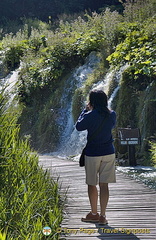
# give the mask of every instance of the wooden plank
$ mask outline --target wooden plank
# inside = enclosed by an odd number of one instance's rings
[[[93,240],[97,239],[106,240],[133,240],[137,239],[144,240],[156,240],[156,231],[156,192],[139,182],[121,173],[117,172],[117,183],[109,184],[110,190],[110,197],[107,209],[107,217],[110,225],[105,226],[101,226],[97,224],[87,223],[81,222],[81,217],[85,216],[90,210],[89,202],[87,194],[87,187],[85,183],[85,175],[84,168],[80,168],[76,162],[51,156],[40,156],[39,161],[44,169],[49,169],[53,178],[57,179],[59,176],[59,182],[61,186],[61,193],[63,194],[68,188],[67,200],[65,205],[66,207],[63,221],[60,229],[58,229],[58,234],[60,235],[60,239],[73,240]]]

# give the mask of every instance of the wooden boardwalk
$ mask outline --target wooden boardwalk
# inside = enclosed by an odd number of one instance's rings
[[[85,216],[90,210],[87,192],[87,187],[85,183],[85,175],[84,168],[80,168],[77,162],[73,162],[69,160],[65,160],[50,156],[40,156],[40,164],[46,169],[50,169],[52,176],[56,178],[59,177],[59,181],[61,185],[62,193],[68,188],[68,190],[65,213],[61,228],[57,230],[60,232],[60,239],[73,240],[93,240],[97,239],[106,240],[134,240],[138,239],[143,240],[156,240],[156,192],[152,190],[140,183],[121,173],[117,172],[117,183],[109,184],[110,190],[110,197],[107,209],[107,218],[110,223],[106,226],[101,226],[97,224],[81,222],[81,217]]]

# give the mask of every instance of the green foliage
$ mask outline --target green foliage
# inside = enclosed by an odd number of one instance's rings
[[[19,67],[20,63],[20,58],[23,54],[22,48],[19,46],[11,46],[10,48],[6,50],[5,54],[4,63],[6,66],[8,70],[13,70],[18,67]]]
[[[153,166],[156,167],[156,143],[154,142],[150,142],[151,148],[151,161]]]
[[[52,90],[47,87],[45,87],[41,89],[38,89],[34,92],[35,96],[30,103],[29,98],[26,98],[27,107],[23,107],[22,113],[19,119],[19,121],[21,125],[20,130],[20,134],[21,136],[30,135],[31,141],[31,146],[40,152],[43,152],[54,151],[59,139],[59,131],[60,131],[57,124],[58,110],[60,107],[60,97],[62,93],[62,82],[59,82],[60,85],[54,85]]]
[[[119,26],[122,21],[123,23],[123,19],[121,15],[119,15],[117,11],[115,11],[111,12],[109,8],[106,8],[106,9],[102,16],[103,23],[102,27],[104,40],[105,40],[104,45],[105,49],[107,45],[108,50],[109,48],[110,54],[113,50],[115,44],[116,46],[116,42],[118,38],[118,34],[120,34],[119,30]]]
[[[144,74],[148,76],[152,76],[155,72],[155,62],[154,64],[156,51],[155,46],[155,25],[153,22],[153,31],[149,32],[145,29],[147,28],[150,21],[149,20],[147,24],[146,25],[130,24],[126,36],[125,40],[117,46],[115,52],[110,55],[107,59],[111,64],[120,66],[127,63],[134,67],[134,75],[137,77],[138,74]],[[154,22],[154,19],[150,20]]]
[[[17,124],[17,115],[15,109],[10,109],[6,108],[4,98],[0,94],[0,169],[0,176],[1,180],[0,187],[1,194],[0,201],[0,207],[1,217],[0,226],[2,239],[13,239],[44,239],[42,232],[43,227],[47,225],[52,228],[52,234],[50,235],[53,239],[57,239],[56,230],[61,222],[62,220],[62,204],[59,192],[58,183],[51,178],[48,171],[43,171],[41,167],[39,167],[37,154],[32,151],[27,140],[23,141],[19,139],[19,128]]]
[[[134,72],[131,66],[124,71],[120,85],[119,93],[116,100],[117,124],[118,127],[127,127],[129,124],[133,128],[139,128],[141,135],[141,144],[137,148],[137,152],[138,156],[145,160],[143,164],[147,165],[151,165],[151,160],[149,157],[149,153],[150,147],[149,142],[151,139],[155,139],[156,131],[156,116],[155,112],[156,110],[156,106],[155,101],[156,103],[155,90],[156,92],[155,76],[150,77],[141,75],[136,79],[134,77]],[[116,149],[122,150],[117,147]]]
[[[124,8],[123,15],[124,13],[124,18],[129,22],[143,22],[145,19],[150,18],[150,17],[155,15],[156,9],[156,5],[155,0],[133,0],[135,1],[130,0],[126,0],[124,4],[123,3]]]
[[[119,103],[115,104],[119,113],[119,124],[126,126],[133,120],[137,125],[137,116],[132,114],[137,108],[135,101],[138,102],[140,97],[140,91],[145,91],[146,87],[152,82],[155,76],[155,18],[152,11],[150,17],[146,18],[145,14],[141,14],[139,19],[132,23],[130,19],[134,19],[134,12],[136,8],[136,1],[126,1],[124,16],[115,11],[113,12],[108,8],[103,8],[106,10],[98,14],[96,12],[83,14],[75,19],[71,16],[64,15],[59,17],[60,21],[53,22],[53,16],[48,15],[49,24],[40,21],[36,19],[28,19],[22,20],[26,24],[15,34],[7,34],[2,41],[1,49],[4,53],[4,58],[7,66],[13,69],[19,65],[19,62],[22,62],[20,70],[18,85],[18,90],[19,102],[24,106],[20,120],[21,128],[20,134],[24,135],[31,134],[31,140],[35,149],[42,150],[52,149],[59,139],[59,132],[61,131],[57,126],[56,121],[60,107],[60,97],[66,85],[62,81],[74,67],[84,63],[85,58],[93,51],[100,52],[101,59],[101,66],[99,65],[92,75],[90,75],[84,84],[82,91],[76,91],[74,96],[75,102],[73,106],[73,113],[75,120],[80,110],[78,105],[76,105],[76,101],[81,102],[87,95],[93,84],[99,80],[102,80],[110,63],[114,68],[119,67],[124,64],[130,65],[130,69],[125,72],[124,79],[121,83],[121,88],[118,95]],[[128,10],[130,2],[135,4],[132,12]],[[148,10],[151,9],[151,2],[146,1]],[[122,107],[125,112],[129,111],[126,117],[122,115]],[[129,103],[129,98],[131,98],[133,103]],[[54,139],[51,133],[56,134]],[[139,11],[143,11],[142,7]]]
[[[111,12],[107,7],[106,11],[101,14],[93,13],[90,15],[86,14],[84,18],[79,17],[71,22],[65,21],[67,22],[60,21],[59,26],[55,31],[49,30],[47,26],[43,27],[45,24],[35,20],[30,29],[30,19],[26,20],[23,29],[19,30],[15,35],[9,34],[4,37],[2,41],[2,46],[5,54],[3,60],[8,70],[12,70],[19,66],[20,61],[22,61],[22,68],[20,72],[19,83],[19,92],[20,100],[25,103],[28,104],[32,102],[32,97],[39,91],[48,85],[50,89],[52,84],[53,86],[57,80],[58,81],[71,69],[84,61],[85,58],[91,51],[103,49],[104,43],[106,47],[105,51],[105,55],[109,55],[117,34],[117,25],[121,20],[121,16],[116,12]]]
[[[138,125],[140,129],[141,133],[142,147],[141,151],[150,149],[149,148],[149,139],[153,138],[156,134],[156,117],[155,113],[156,109],[156,98],[155,94],[156,88],[155,78],[152,78],[152,83],[148,85],[148,87],[143,91],[139,93],[140,97],[139,98],[138,108],[137,113]]]
[[[18,66],[20,61],[22,61],[21,80],[20,85],[19,85],[23,95],[31,97],[34,92],[35,88],[40,88],[57,80],[67,73],[67,71],[74,67],[78,64],[83,61],[86,56],[92,51],[102,49],[104,43],[107,47],[108,51],[106,49],[105,53],[109,54],[112,45],[116,38],[117,32],[117,25],[121,20],[121,16],[116,12],[111,12],[107,8],[101,15],[93,12],[91,16],[86,14],[85,19],[80,17],[72,22],[63,22],[61,19],[59,26],[55,32],[47,29],[49,27],[42,28],[40,23],[36,29],[33,26],[30,30],[30,23],[26,23],[23,29],[16,33],[16,35],[10,34],[3,38],[2,44],[5,54],[4,61],[7,67],[12,70]]]
[[[133,86],[133,78],[132,81],[129,80],[134,77],[132,77],[131,73],[131,69],[126,69],[128,70],[124,71],[120,85],[120,89],[118,99],[117,109],[116,110],[118,118],[117,122],[119,127],[125,127],[125,128],[129,125],[133,127],[136,127],[136,117],[135,112],[136,114],[136,108],[138,100],[137,97],[137,93],[134,86],[134,89]]]

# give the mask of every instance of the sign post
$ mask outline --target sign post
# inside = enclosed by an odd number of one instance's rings
[[[138,128],[133,129],[129,128],[118,128],[118,135],[120,140],[120,144],[123,145],[127,145],[128,147],[128,157],[130,166],[136,166],[137,164],[136,165],[135,150],[135,145],[138,145],[140,142],[140,132]]]

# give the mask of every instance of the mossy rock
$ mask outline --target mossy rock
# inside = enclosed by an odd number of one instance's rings
[[[82,88],[80,88],[76,89],[76,90],[73,97],[72,111],[74,122],[75,122],[79,116],[84,106],[84,96]]]
[[[134,87],[133,87],[131,71],[130,73],[129,70],[127,70],[123,72],[122,79],[120,85],[121,85],[119,91],[117,108],[116,110],[118,118],[118,126],[121,127],[126,127],[130,125],[132,127],[136,127],[137,123],[136,122],[136,107],[138,103],[138,100],[136,92]]]

